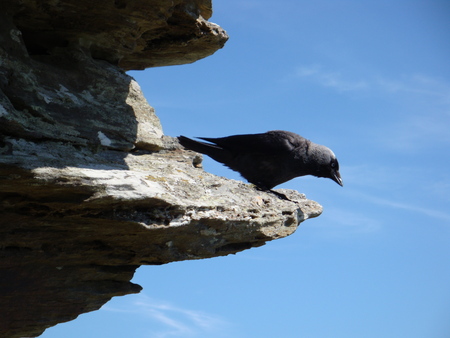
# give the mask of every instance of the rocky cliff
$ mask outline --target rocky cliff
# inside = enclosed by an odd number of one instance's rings
[[[182,149],[175,139],[164,135],[155,111],[145,100],[138,84],[126,74],[125,70],[189,63],[210,55],[223,46],[229,37],[221,27],[207,21],[212,13],[210,0],[50,0],[4,0],[0,14],[0,295],[2,307],[0,319],[0,337],[39,336],[47,327],[76,318],[81,313],[98,309],[113,296],[139,292],[141,287],[130,282],[136,268],[142,265],[158,265],[176,261],[207,258],[231,254],[292,234],[301,221],[320,215],[321,206],[294,191],[282,191],[293,201],[287,201],[257,190],[242,182],[220,178],[203,171],[199,155]]]

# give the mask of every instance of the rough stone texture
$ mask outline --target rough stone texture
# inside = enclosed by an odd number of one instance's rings
[[[81,313],[98,309],[113,296],[139,292],[141,287],[130,282],[136,268],[141,265],[158,265],[175,261],[207,258],[231,254],[292,234],[303,220],[320,215],[321,206],[294,191],[283,191],[292,201],[281,200],[273,195],[258,191],[248,184],[214,176],[200,169],[201,156],[182,150],[176,140],[163,134],[158,118],[143,96],[138,85],[123,69],[191,62],[221,47],[227,36],[216,26],[217,36],[207,30],[198,36],[198,27],[213,27],[201,17],[210,17],[211,9],[209,1],[97,1],[22,1],[5,1],[0,17],[0,303],[5,310],[0,317],[0,337],[38,336],[49,326],[76,318]]]
[[[121,153],[105,150],[95,154],[85,150],[77,153],[78,158],[64,167],[53,162],[51,166],[38,166],[28,169],[22,169],[32,162],[28,153],[26,157],[10,155],[2,158],[1,176],[2,180],[2,238],[7,238],[7,246],[3,246],[4,253],[22,248],[28,249],[13,261],[14,265],[37,264],[48,256],[55,266],[76,265],[82,260],[95,265],[122,265],[161,264],[180,260],[205,258],[225,255],[263,244],[267,241],[292,234],[300,222],[307,218],[317,216],[321,209],[315,202],[306,200],[304,196],[294,191],[284,191],[294,202],[283,201],[272,194],[258,191],[248,184],[215,176],[193,166],[192,162],[199,156],[194,153],[175,149],[151,153],[146,152],[129,154],[124,158]],[[37,154],[44,151],[50,156],[75,152],[71,145],[27,144]],[[5,165],[8,160],[14,161],[15,165]],[[42,159],[35,155],[36,164]],[[14,232],[20,226],[20,232]]]
[[[217,49],[222,48],[228,38],[226,32],[219,26],[206,20],[212,16],[211,0],[205,0],[47,0],[2,0],[2,11],[13,14],[15,24],[23,38],[31,55],[44,55],[50,53],[56,48],[72,46],[86,49],[96,59],[105,60],[126,70],[191,63],[214,53]]]

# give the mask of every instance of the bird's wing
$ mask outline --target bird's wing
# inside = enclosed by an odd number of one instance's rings
[[[210,142],[220,147],[236,153],[249,152],[277,153],[280,152],[290,152],[295,146],[290,142],[288,138],[283,137],[283,135],[267,133],[262,134],[250,134],[236,135],[219,138],[207,138],[201,137],[200,139]]]
[[[191,139],[184,136],[179,136],[178,139],[181,145],[186,148],[197,152],[205,154],[211,157],[217,161],[222,163],[226,163],[230,161],[232,157],[232,153],[228,151],[217,145],[210,143],[203,142]]]

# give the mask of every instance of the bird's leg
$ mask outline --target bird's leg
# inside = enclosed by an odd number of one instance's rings
[[[271,193],[278,197],[280,199],[292,202],[295,202],[291,200],[290,200],[286,195],[275,191],[271,189],[267,189],[269,190],[266,190],[266,192]]]
[[[275,191],[271,189],[266,188],[266,187],[254,185],[256,189],[264,192],[273,194],[274,195],[280,199],[292,202],[296,202],[294,201],[290,200],[286,195]]]

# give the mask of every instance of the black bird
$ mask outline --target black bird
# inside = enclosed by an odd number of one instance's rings
[[[199,138],[210,143],[193,140],[184,136],[178,136],[179,143],[187,149],[208,155],[215,160],[222,163],[231,169],[238,172],[251,183],[263,190],[269,190],[278,185],[299,176],[310,175],[329,178],[343,187],[343,182],[340,175],[338,162],[334,154],[329,148],[314,143],[292,132],[276,130],[264,133],[237,135],[219,138]]]

